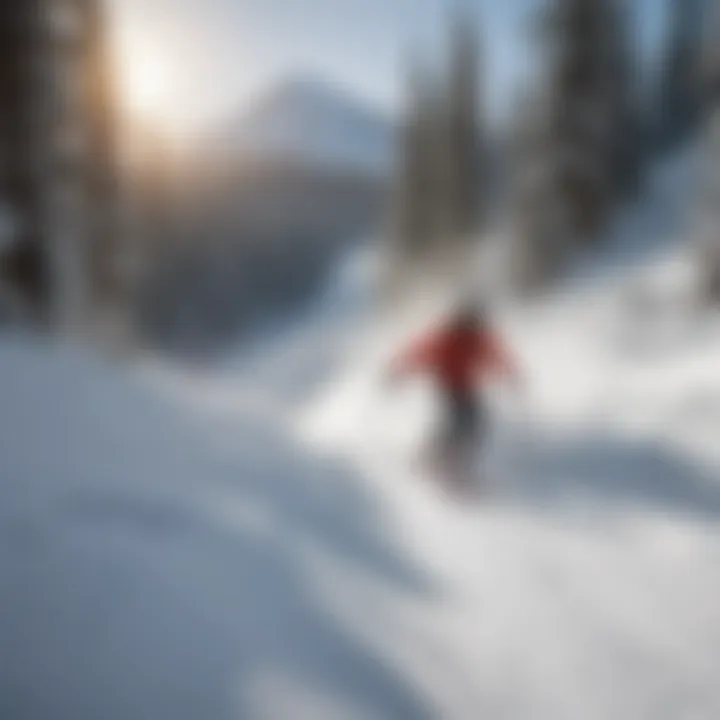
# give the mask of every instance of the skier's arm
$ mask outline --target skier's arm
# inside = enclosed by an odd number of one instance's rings
[[[522,374],[516,360],[507,348],[499,336],[493,335],[488,338],[488,344],[487,349],[489,362],[492,368],[496,373],[509,380],[514,385],[518,386],[522,385]]]
[[[425,369],[434,363],[437,354],[437,350],[438,339],[436,334],[432,334],[427,336],[422,337],[409,346],[406,350],[395,357],[390,364],[389,371],[390,377],[397,378],[407,374]]]

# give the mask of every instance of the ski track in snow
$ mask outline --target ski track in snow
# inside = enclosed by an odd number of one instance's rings
[[[380,392],[365,356],[326,388],[346,353],[361,341],[350,310],[356,301],[338,291],[353,283],[345,279],[325,299],[333,312],[318,311],[280,344],[263,345],[211,373],[183,371],[149,363],[125,369],[74,351],[16,338],[0,343],[1,422],[0,445],[0,718],[11,720],[122,720],[268,718],[489,718],[503,720],[712,720],[720,716],[720,488],[717,434],[720,422],[720,324],[711,318],[665,317],[652,324],[628,314],[624,289],[642,275],[657,287],[680,272],[681,260],[673,249],[600,270],[603,280],[557,293],[530,311],[510,310],[504,324],[529,374],[532,395],[519,402],[497,394],[497,426],[488,471],[494,488],[479,502],[466,505],[450,500],[414,474],[408,458],[429,428],[431,401],[425,387],[413,385],[393,399]],[[657,206],[650,203],[647,212],[629,220],[617,235],[659,233]],[[672,214],[660,187],[656,202]]]

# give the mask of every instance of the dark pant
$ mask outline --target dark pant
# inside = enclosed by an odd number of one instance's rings
[[[481,440],[483,426],[484,414],[481,402],[477,399],[471,391],[460,391],[453,389],[444,389],[443,394],[443,401],[445,408],[445,428],[443,434],[443,444],[446,450],[451,450],[455,448],[473,444]]]

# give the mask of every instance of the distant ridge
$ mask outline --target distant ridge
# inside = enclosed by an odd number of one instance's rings
[[[392,172],[395,141],[393,123],[343,90],[315,78],[303,77],[284,80],[264,94],[250,110],[222,126],[212,139],[213,148],[224,155],[295,162],[299,164],[354,171],[386,177]]]

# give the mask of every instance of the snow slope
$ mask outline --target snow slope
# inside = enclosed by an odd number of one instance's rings
[[[214,405],[211,385],[184,378],[182,398],[171,376],[159,381],[154,369],[139,377],[72,353],[5,341],[0,353],[3,380],[0,566],[3,600],[0,616],[3,662],[0,671],[0,716],[4,718],[137,718],[342,717],[423,716],[420,702],[387,659],[375,656],[357,632],[336,616],[332,584],[337,576],[336,567],[370,579],[389,594],[424,592],[423,574],[398,553],[375,523],[376,503],[346,471],[321,463],[294,444],[268,402],[264,414],[253,409],[254,396],[245,391],[236,407]]]
[[[508,308],[502,322],[530,375],[531,394],[518,400],[498,391],[494,402],[498,420],[490,460],[494,489],[482,503],[465,507],[446,499],[414,473],[406,458],[430,427],[432,398],[420,382],[391,397],[377,389],[377,359],[390,349],[376,331],[359,329],[353,312],[364,274],[344,273],[316,312],[281,342],[269,342],[213,371],[192,373],[148,362],[126,369],[75,351],[8,336],[0,344],[0,645],[0,718],[31,720],[297,718],[498,718],[504,720],[709,719],[720,716],[717,668],[720,664],[720,452],[715,441],[720,423],[720,323],[678,302],[686,269],[681,252],[667,239],[662,251],[618,257],[532,308]],[[683,203],[661,183],[644,213],[623,220],[617,234],[674,234],[678,227],[657,216],[677,214]]]
[[[720,452],[716,440],[720,419],[720,318],[695,312],[689,292],[692,286],[691,250],[677,241],[684,226],[692,158],[684,158],[658,174],[647,206],[620,219],[605,258],[588,258],[585,268],[551,296],[529,308],[507,308],[502,325],[528,375],[529,395],[518,399],[497,390],[493,407],[498,420],[485,472],[494,489],[480,509],[458,511],[420,480],[409,460],[432,431],[433,397],[423,382],[413,382],[391,398],[377,387],[376,376],[403,326],[390,328],[369,356],[358,359],[303,418],[303,434],[328,452],[354,458],[392,509],[409,553],[434,573],[445,598],[443,612],[424,618],[423,626],[444,644],[446,676],[465,679],[440,699],[444,717],[555,718],[714,718],[720,711],[720,698],[714,679],[720,658],[720,567]],[[438,687],[418,674],[418,683]]]

